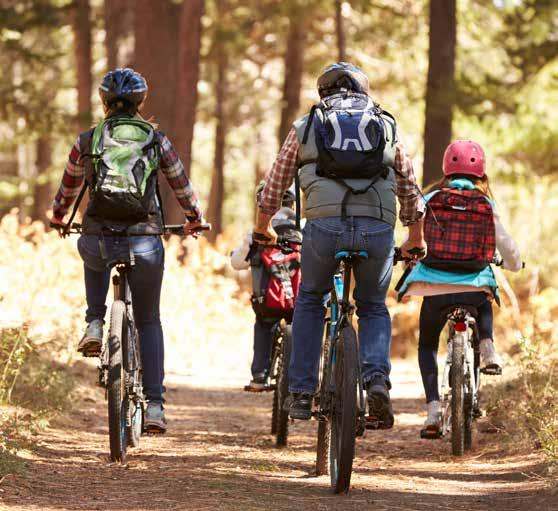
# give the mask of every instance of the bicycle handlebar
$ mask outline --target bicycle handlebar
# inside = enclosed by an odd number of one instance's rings
[[[82,227],[81,223],[73,222],[71,225],[61,224],[50,222],[49,226],[59,232],[65,237],[71,234],[82,234]],[[169,234],[186,235],[183,224],[173,224],[171,225],[165,225],[163,229],[163,234]],[[199,233],[211,230],[211,224],[207,223],[201,225],[188,234]],[[108,233],[108,235],[116,235],[127,236],[127,233]]]

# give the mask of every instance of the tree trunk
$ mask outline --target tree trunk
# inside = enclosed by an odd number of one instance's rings
[[[226,105],[227,93],[227,76],[228,60],[227,49],[224,42],[218,40],[215,45],[215,52],[217,67],[217,81],[215,85],[215,91],[216,103],[215,116],[217,120],[215,134],[214,167],[211,184],[208,209],[208,220],[212,225],[212,229],[208,237],[211,241],[215,241],[216,237],[222,232],[223,228],[224,177],[224,161],[226,149],[227,119]],[[225,13],[227,9],[227,4],[226,0],[217,0],[217,5],[218,19],[222,22]]]
[[[178,48],[177,44],[181,6],[168,0],[137,0],[135,7],[134,25],[135,37],[135,47],[134,68],[146,78],[149,88],[149,92],[143,110],[146,117],[154,122],[159,123],[161,130],[167,134],[172,142],[175,138],[175,122],[176,88],[178,69]],[[160,175],[159,180],[165,218],[166,223],[179,223],[184,221],[184,217],[171,189],[164,177]]]
[[[281,118],[279,132],[279,144],[281,145],[285,139],[298,112],[300,105],[300,96],[303,73],[304,59],[304,50],[306,39],[306,17],[303,11],[298,10],[291,14],[290,22],[287,40],[287,46],[284,61],[284,70],[285,76],[284,80]]]
[[[104,0],[105,45],[107,60],[107,70],[112,70],[123,65],[121,52],[119,50],[120,46],[120,42],[125,36],[129,34],[132,20],[133,9],[130,4],[130,0]]]
[[[73,19],[74,45],[77,79],[78,105],[78,126],[81,131],[85,131],[90,128],[92,121],[92,105],[91,101],[92,81],[91,33],[90,18],[90,9],[89,0],[74,0],[74,14]]]
[[[456,21],[456,0],[430,0],[429,64],[427,81],[424,144],[423,186],[433,183],[440,178],[440,172],[444,150],[451,140],[453,106],[455,98],[455,85],[454,76],[457,22]]]
[[[175,134],[176,134],[175,147],[184,165],[187,174],[190,175],[191,159],[191,150],[195,123],[198,94],[197,87],[199,76],[199,69],[202,27],[201,20],[204,10],[205,0],[190,0],[183,3],[180,27],[180,41],[177,98],[181,98],[176,105]]]
[[[335,0],[335,7],[336,11],[335,15],[336,29],[338,56],[338,61],[346,61],[346,37],[342,12],[342,8],[343,0]]]
[[[36,171],[37,175],[34,188],[34,196],[32,214],[33,220],[41,220],[46,226],[48,223],[46,213],[49,209],[52,201],[52,197],[51,184],[49,178],[48,173],[52,165],[52,146],[50,138],[43,136],[37,140],[36,147]]]

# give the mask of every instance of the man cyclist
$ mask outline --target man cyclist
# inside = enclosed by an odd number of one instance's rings
[[[274,244],[276,237],[270,219],[280,206],[283,193],[292,184],[295,173],[299,172],[301,188],[304,194],[306,223],[303,233],[302,260],[302,279],[293,319],[293,345],[289,373],[289,389],[293,397],[290,412],[291,418],[306,420],[311,418],[312,397],[318,385],[319,363],[327,301],[337,263],[334,255],[341,250],[366,250],[369,259],[359,261],[354,268],[356,283],[354,293],[359,321],[359,340],[362,374],[368,398],[369,413],[382,429],[392,428],[394,420],[389,393],[391,322],[385,299],[391,277],[396,217],[396,195],[400,203],[400,220],[408,229],[408,238],[401,247],[403,255],[411,257],[409,251],[415,248],[425,249],[422,228],[423,207],[418,195],[412,163],[397,137],[394,119],[379,108],[368,95],[368,78],[361,69],[349,63],[339,62],[326,67],[318,77],[317,86],[322,108],[313,109],[310,114],[295,121],[266,179],[266,183],[260,197],[254,237],[261,242]],[[317,168],[325,142],[319,139],[331,107],[350,116],[355,112],[368,120],[373,117],[385,128],[383,154],[374,155],[384,167],[380,176],[373,179],[334,179],[324,176],[324,169]],[[368,128],[362,123],[354,127],[352,138],[344,140],[340,125],[333,119],[332,132],[338,149],[349,149],[372,144],[361,137]],[[355,156],[355,151],[345,153]]]
[[[110,277],[109,261],[134,256],[135,262],[134,269],[129,274],[129,282],[133,300],[134,316],[139,334],[143,368],[143,386],[148,402],[144,420],[145,427],[154,432],[166,432],[166,422],[163,409],[164,350],[163,335],[159,311],[164,262],[164,249],[160,237],[163,231],[161,205],[157,197],[157,176],[159,169],[170,184],[186,218],[185,234],[193,233],[204,221],[199,202],[185,173],[183,165],[166,136],[144,120],[139,113],[146,97],[148,88],[146,81],[140,74],[129,68],[119,69],[106,73],[100,85],[99,91],[105,114],[105,120],[121,120],[120,128],[112,127],[112,133],[99,135],[94,128],[80,135],[70,153],[60,187],[53,203],[53,224],[64,225],[63,219],[74,201],[84,180],[88,186],[90,198],[82,223],[82,235],[78,241],[78,250],[83,260],[87,306],[85,319],[87,326],[77,349],[85,356],[96,356],[100,354]],[[158,166],[144,182],[146,211],[140,216],[131,214],[131,208],[108,200],[102,203],[95,184],[101,181],[92,148],[99,137],[110,136],[115,141],[113,145],[119,146],[118,135],[128,140],[140,139],[146,130],[153,134],[153,140],[146,152],[153,151],[153,157]],[[141,163],[129,171],[135,173],[137,169],[145,179],[147,169]],[[120,164],[127,156],[126,147],[120,147]],[[117,220],[113,208],[121,209]]]

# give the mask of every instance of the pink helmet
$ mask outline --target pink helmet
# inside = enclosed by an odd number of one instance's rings
[[[451,143],[445,151],[443,159],[443,172],[445,176],[456,174],[461,174],[472,175],[480,178],[485,175],[485,155],[481,146],[476,142],[468,140],[458,140]]]

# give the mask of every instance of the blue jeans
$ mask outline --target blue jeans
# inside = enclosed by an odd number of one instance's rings
[[[164,249],[159,236],[104,237],[107,259],[102,258],[99,243],[99,235],[82,235],[78,241],[78,250],[84,262],[84,272],[87,304],[86,323],[96,319],[104,320],[106,312],[106,299],[110,283],[110,271],[107,267],[107,262],[117,258],[128,259],[131,245],[135,256],[135,268],[127,274],[132,296],[134,316],[139,335],[143,368],[143,387],[148,400],[163,401],[164,349],[163,335],[159,312],[161,289],[164,267]]]
[[[297,393],[314,393],[318,384],[319,362],[323,336],[325,314],[333,277],[338,265],[334,255],[340,250],[366,250],[370,258],[355,263],[354,270],[356,284],[353,295],[357,307],[360,355],[363,381],[367,382],[374,377],[381,375],[389,386],[391,329],[391,319],[385,302],[387,290],[391,280],[394,237],[393,228],[384,222],[369,217],[351,217],[344,221],[337,216],[307,221],[303,233],[302,260],[302,279],[293,319],[293,345],[289,373],[289,391]]]
[[[451,305],[467,304],[476,308],[478,313],[477,320],[479,339],[492,339],[493,323],[493,316],[492,305],[484,292],[466,292],[424,297],[420,313],[420,327],[418,351],[419,365],[427,402],[440,399],[438,385],[438,372],[437,357],[440,334],[446,322],[446,318],[442,310]]]
[[[269,372],[270,368],[270,360],[272,344],[272,329],[276,322],[268,322],[256,317],[254,328],[253,361],[252,360],[251,370],[252,376],[264,372]]]

